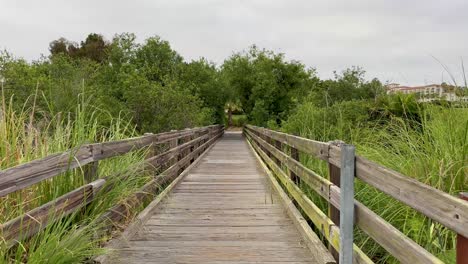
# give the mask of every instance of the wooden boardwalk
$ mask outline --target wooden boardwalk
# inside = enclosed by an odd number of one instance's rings
[[[138,232],[113,254],[110,263],[316,263],[312,254],[286,212],[276,192],[271,186],[268,179],[245,140],[240,133],[231,133],[227,132],[175,188]]]
[[[153,134],[113,141],[87,144],[25,163],[0,171],[0,198],[16,193],[30,193],[38,183],[57,177],[69,177],[69,172],[76,171],[79,178],[83,172],[84,184],[52,200],[42,204],[0,225],[2,247],[11,249],[21,243],[28,248],[29,239],[52,224],[78,212],[88,205],[105,197],[120,180],[122,176],[138,177],[142,172],[151,173],[155,176],[133,193],[123,195],[121,199],[98,216],[96,222],[99,226],[94,235],[96,239],[106,236],[133,215],[133,208],[149,202],[127,228],[108,243],[107,248],[115,249],[112,253],[93,257],[94,263],[333,263],[339,258],[344,262],[372,264],[373,260],[352,241],[355,228],[359,228],[397,260],[403,263],[422,264],[430,263],[439,264],[443,262],[358,200],[351,187],[355,179],[389,196],[391,202],[399,201],[457,234],[457,263],[467,263],[468,238],[468,193],[460,193],[463,199],[442,191],[353,153],[353,146],[337,142],[320,142],[248,124],[242,129],[248,142],[239,133],[225,132],[222,125],[210,126]],[[147,158],[130,170],[111,175],[100,175],[98,168],[101,161],[139,150],[149,150]],[[328,163],[328,175],[321,175],[299,162],[306,158]],[[328,204],[328,214],[310,200],[310,191],[323,198]],[[328,250],[322,240],[327,240]],[[312,228],[320,234],[320,240]]]

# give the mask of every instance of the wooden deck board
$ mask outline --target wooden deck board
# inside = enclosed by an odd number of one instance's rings
[[[227,133],[190,172],[160,206],[157,211],[127,243],[124,247],[117,249],[113,258],[112,263],[265,263],[316,263],[311,253],[286,213],[280,200],[268,181],[247,144],[240,134]]]

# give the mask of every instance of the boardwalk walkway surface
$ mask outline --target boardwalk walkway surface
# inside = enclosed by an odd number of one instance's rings
[[[112,263],[275,263],[315,263],[312,255],[292,221],[288,217],[278,196],[275,192],[246,142],[240,133],[231,133],[227,132],[177,186],[140,230],[122,248],[117,249],[112,259]]]

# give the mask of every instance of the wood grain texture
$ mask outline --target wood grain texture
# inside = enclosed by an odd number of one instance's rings
[[[125,247],[116,249],[110,263],[279,263],[317,263],[301,236],[284,210],[283,205],[256,162],[246,143],[239,133],[233,134],[227,133],[204,157],[198,165],[194,167],[160,206],[160,210],[156,212],[128,242]]]
[[[68,170],[80,167],[93,161],[93,155],[90,146],[84,146],[80,148],[56,154],[8,169],[0,171],[0,197],[10,193],[27,187],[46,179],[50,178]]]
[[[199,158],[192,164],[183,172],[160,193],[157,196],[145,209],[138,214],[138,215],[119,237],[112,239],[107,245],[108,248],[119,248],[128,244],[128,242],[137,232],[141,230],[142,226],[147,222],[158,208],[161,203],[167,196],[178,184],[189,172],[191,168],[195,166],[200,160],[202,158]],[[109,263],[109,255],[100,255],[93,259],[100,263]],[[199,157],[203,157],[203,155],[206,155],[206,151],[202,151],[204,152],[196,156]],[[207,150],[209,150],[213,145],[212,143]],[[200,147],[200,145],[197,146]]]
[[[275,162],[262,150],[260,148],[258,143],[254,141],[251,141],[253,147],[278,178],[284,187],[308,217],[320,231],[333,247],[335,250],[339,251],[339,228],[328,218],[326,214],[321,211],[302,191],[286,174],[283,170],[277,166]],[[355,245],[353,247],[354,254],[353,257],[353,263],[365,263],[369,264],[373,262],[368,256],[364,254],[360,248]]]
[[[248,125],[245,127],[249,130],[254,131],[261,134],[273,139],[279,141],[284,144],[286,144],[295,148],[298,150],[314,156],[323,160],[328,160],[328,152],[329,144],[327,143],[312,140],[303,138],[296,136],[267,129],[250,125]]]
[[[441,263],[441,261],[419,245],[406,236],[400,231],[361,203],[355,200],[355,224],[377,242],[391,254],[404,263]],[[267,142],[249,131],[247,133],[252,139],[285,163],[289,170],[295,172],[302,181],[307,184],[336,208],[340,209],[340,188],[332,183],[281,152],[276,151],[272,145],[268,146]]]
[[[406,204],[432,219],[458,233],[468,237],[468,202],[457,198],[395,171],[384,167],[357,155],[356,160],[356,177],[373,186],[394,198]],[[315,141],[286,134],[259,127],[251,126],[247,126],[247,130],[255,131],[259,133],[280,141],[302,151],[327,161],[340,168],[340,149],[327,143]]]
[[[50,223],[60,219],[76,211],[91,202],[99,191],[108,191],[114,185],[116,179],[122,177],[122,175],[115,175],[99,179],[89,183],[28,212],[0,226],[0,231],[4,242],[9,247],[16,244],[20,240],[31,237]],[[120,221],[128,215],[132,209],[143,201],[152,197],[151,195],[155,193],[159,186],[172,179],[176,175],[166,173],[142,187],[142,189],[127,199],[125,204],[118,204],[101,217],[116,222]],[[214,126],[197,130],[204,141],[208,136],[208,132],[215,131],[219,132],[215,137],[219,137],[222,130],[219,126]],[[89,170],[85,167],[85,176],[88,174],[87,180],[97,177],[97,161],[94,161],[85,166],[92,166]],[[50,174],[52,171],[46,167],[40,166],[45,164],[32,162],[32,168],[37,170],[41,176],[46,172]],[[180,162],[186,164],[192,157],[197,156],[202,152],[202,148],[197,148],[188,157]],[[55,161],[63,159],[65,155],[63,154],[50,156]],[[164,133],[169,136],[180,136],[178,132],[174,133]],[[216,138],[213,138],[205,143],[212,144]],[[93,149],[88,146],[85,149],[86,151]],[[185,148],[194,142],[189,143],[185,146],[180,147]],[[134,173],[144,172],[141,170],[137,170]],[[89,155],[80,154],[88,158]],[[82,149],[77,150],[79,154]],[[24,173],[24,169],[19,171]],[[27,166],[22,168],[31,168]],[[161,160],[158,162],[165,162]],[[88,154],[93,152],[89,151]],[[31,163],[25,164],[30,165]]]
[[[103,223],[103,230],[110,229],[123,221],[127,220],[138,206],[142,206],[145,202],[150,201],[155,198],[161,187],[170,182],[177,177],[179,170],[187,165],[194,156],[202,152],[217,140],[223,133],[219,132],[210,139],[191,153],[184,157],[145,185],[138,191],[127,198],[123,201],[111,208],[99,217],[97,221]],[[220,129],[216,129],[216,131],[220,131]]]
[[[181,138],[190,137],[197,133],[201,133],[208,134],[214,131],[223,130],[222,126],[216,125],[211,126],[180,131],[169,132],[109,142],[84,145],[78,148],[55,154],[7,169],[0,172],[0,197],[8,194],[28,187],[41,181],[55,176],[66,171],[80,167],[93,162],[123,154],[152,145],[167,142],[176,138]]]
[[[428,185],[422,183],[410,177],[406,176],[361,157],[357,155],[356,160],[356,177],[409,206],[447,227],[459,234],[468,237],[468,202],[436,189]],[[340,167],[339,157],[341,150],[337,147],[330,148],[330,161]]]
[[[315,259],[320,263],[329,263],[327,264],[337,263],[333,257],[328,250],[327,250],[322,242],[311,228],[307,222],[302,216],[298,209],[295,206],[293,202],[284,191],[274,176],[255,151],[250,143],[248,142],[255,155],[261,166],[265,172],[271,184],[277,192],[286,209],[286,211],[292,220],[297,229],[299,230]]]
[[[21,240],[30,237],[46,227],[49,223],[57,220],[76,211],[92,201],[96,193],[103,187],[105,180],[100,179],[72,191],[56,199],[30,211],[16,218],[9,221],[1,226],[2,242],[6,242],[8,247],[14,245]]]

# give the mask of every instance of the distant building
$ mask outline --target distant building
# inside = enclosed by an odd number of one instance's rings
[[[398,93],[409,94],[415,94],[416,98],[421,102],[428,102],[441,99],[449,101],[461,101],[468,102],[468,96],[463,96],[461,97],[456,95],[454,86],[442,84],[433,84],[422,86],[401,86],[395,83],[392,83],[385,86],[387,94],[394,94]]]

